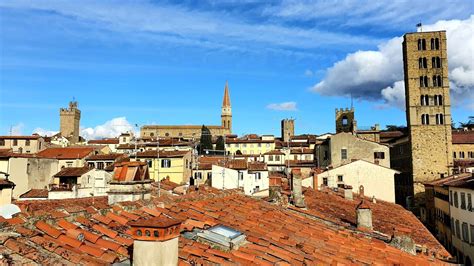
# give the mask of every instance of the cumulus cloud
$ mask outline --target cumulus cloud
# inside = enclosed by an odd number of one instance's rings
[[[134,126],[127,121],[126,117],[118,117],[110,120],[101,125],[95,127],[83,128],[81,130],[81,136],[87,139],[94,139],[105,138],[116,137],[120,135],[121,133],[125,132],[130,131],[134,132],[135,130]]]
[[[370,100],[384,100],[386,104],[403,108],[404,102],[403,66],[401,45],[403,37],[395,37],[379,45],[377,51],[359,51],[349,54],[342,60],[336,63],[328,69],[323,80],[313,86],[312,90],[322,95],[335,96],[352,96],[356,98]],[[446,30],[448,42],[448,54],[450,86],[453,105],[471,107],[474,100],[474,61],[472,56],[474,52],[474,14],[466,20],[459,20],[439,21],[434,24],[422,26],[425,31]]]
[[[49,130],[41,128],[36,128],[33,130],[33,134],[35,134],[35,133],[40,135],[41,136],[52,136],[58,133],[58,131]]]
[[[25,126],[24,123],[21,122],[17,124],[12,126],[10,132],[11,130],[11,135],[22,135],[23,130]]]
[[[284,102],[282,103],[274,103],[267,105],[267,109],[281,111],[297,111],[296,102]]]

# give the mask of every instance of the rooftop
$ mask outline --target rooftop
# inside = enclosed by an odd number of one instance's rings
[[[474,131],[453,131],[452,134],[452,143],[455,144],[474,144]]]
[[[95,148],[91,147],[68,147],[64,148],[48,148],[44,150],[39,152],[38,155],[40,157],[47,158],[60,159],[58,160],[65,159],[82,159],[94,152]]]
[[[322,220],[325,216],[311,208],[308,212],[276,205],[260,200],[245,196],[233,190],[221,191],[207,187],[203,187],[198,191],[182,196],[164,196],[147,201],[124,202],[112,206],[108,205],[105,197],[65,200],[27,201],[17,203],[23,211],[11,219],[3,219],[4,227],[1,229],[4,233],[0,239],[2,253],[20,263],[29,264],[35,263],[44,264],[109,264],[130,259],[130,253],[133,242],[131,235],[130,225],[137,221],[146,221],[160,217],[176,219],[183,221],[179,241],[179,259],[181,264],[212,264],[271,265],[278,264],[282,265],[349,264],[399,264],[416,265],[442,262],[433,258],[430,252],[413,255],[396,248],[383,241],[358,230]],[[236,250],[226,252],[187,237],[185,233],[209,228],[217,225],[221,225],[243,233],[246,237],[246,242]],[[404,212],[403,217],[409,219],[400,221],[401,225],[411,222],[417,227],[424,228],[417,220],[401,208],[393,208],[393,204],[389,206],[391,213]],[[417,228],[420,238],[428,237],[423,230]],[[82,233],[85,239],[79,242],[75,236]],[[378,214],[378,207],[372,207],[375,218]],[[306,199],[318,197],[307,192]],[[314,206],[314,202],[310,202],[310,206]],[[312,191],[317,194],[322,192]]]
[[[54,177],[79,177],[85,174],[91,170],[90,168],[86,167],[68,167],[64,168],[59,172],[54,175]]]

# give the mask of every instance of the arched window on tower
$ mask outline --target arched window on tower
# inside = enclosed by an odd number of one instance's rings
[[[439,50],[439,40],[437,37],[435,40],[435,49],[438,50]]]
[[[418,39],[418,50],[422,50],[422,40],[420,39]]]
[[[442,79],[440,75],[437,75],[433,76],[433,87],[442,87]]]
[[[426,50],[426,40],[424,39],[422,39],[422,50]]]
[[[443,96],[442,95],[438,95],[438,105],[443,105]]]
[[[422,114],[421,119],[422,121],[422,125],[429,125],[429,115],[427,114]]]
[[[444,124],[444,118],[443,114],[436,114],[436,124],[440,125]]]
[[[433,38],[431,38],[431,50],[435,50],[435,39]]]
[[[440,68],[441,66],[441,61],[440,57],[432,57],[432,68]]]

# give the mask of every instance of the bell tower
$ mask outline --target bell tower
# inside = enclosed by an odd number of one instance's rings
[[[79,142],[79,138],[80,122],[81,112],[78,108],[77,101],[70,101],[69,104],[69,108],[60,108],[60,131],[61,135],[69,140],[71,144]]]
[[[226,81],[224,92],[223,102],[222,107],[221,120],[222,124],[222,128],[226,129],[226,134],[230,134],[232,130],[232,112],[230,98],[229,93],[228,82]]]
[[[347,108],[343,109],[344,108],[338,109],[336,109],[336,133],[345,132],[352,133],[356,131],[357,125],[355,119],[355,112],[354,107],[349,108],[351,109]]]

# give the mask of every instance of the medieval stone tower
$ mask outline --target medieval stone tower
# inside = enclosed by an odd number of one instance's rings
[[[411,164],[414,186],[415,198],[418,193],[425,191],[422,183],[449,175],[453,165],[452,153],[450,98],[449,90],[446,31],[437,31],[435,32],[424,32],[408,33],[404,35],[403,48],[407,124],[409,130],[410,140]]]
[[[69,108],[60,108],[60,134],[64,137],[68,138],[71,144],[77,143],[79,140],[79,131],[81,111],[77,107],[77,101],[73,101],[69,103]]]
[[[294,136],[294,119],[283,119],[281,122],[281,136],[284,142],[288,142],[290,141],[292,136]]]
[[[349,108],[342,109],[336,109],[335,113],[336,115],[335,122],[336,120],[336,133],[347,132],[351,133],[357,130],[356,129],[355,111],[353,107]]]
[[[226,81],[223,100],[221,117],[222,125],[223,128],[228,129],[229,134],[232,130],[232,111],[230,99],[228,84],[228,82]]]

